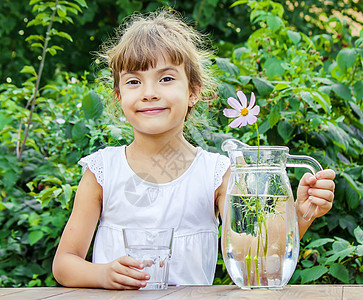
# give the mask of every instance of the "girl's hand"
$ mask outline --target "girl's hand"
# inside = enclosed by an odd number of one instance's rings
[[[150,280],[150,274],[136,270],[137,269],[141,270],[145,267],[142,263],[132,258],[127,256],[123,256],[109,263],[104,265],[104,271],[101,275],[101,284],[103,288],[110,289],[138,289],[146,286],[146,280]]]
[[[335,172],[330,169],[325,169],[327,170],[320,171],[315,174],[315,176],[309,173],[305,173],[300,181],[299,186],[297,192],[296,209],[299,220],[307,211],[311,203],[315,204],[316,208],[312,216],[312,221],[315,219],[324,215],[332,208],[332,204],[334,197],[334,193],[335,185],[334,181],[335,176]]]

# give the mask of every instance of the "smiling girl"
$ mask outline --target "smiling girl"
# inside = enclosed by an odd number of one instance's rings
[[[162,11],[145,16],[135,16],[127,23],[122,36],[105,54],[113,74],[113,89],[125,116],[134,129],[134,139],[130,145],[117,147],[107,147],[79,160],[85,171],[77,191],[71,216],[65,228],[54,259],[53,272],[56,279],[61,285],[77,287],[91,287],[115,289],[137,289],[145,286],[150,276],[144,271],[141,263],[125,255],[122,233],[122,228],[133,227],[147,228],[154,227],[174,228],[173,254],[170,263],[169,284],[188,285],[210,285],[213,281],[218,252],[218,214],[223,212],[229,169],[229,160],[224,156],[206,151],[189,143],[183,136],[184,123],[189,112],[209,87],[211,80],[203,66],[208,53],[200,49],[201,36],[173,13]],[[331,170],[324,170],[315,175],[307,174],[301,180],[297,196],[296,208],[301,236],[312,223],[303,221],[302,217],[311,202],[316,204],[315,218],[325,214],[332,207],[335,173]],[[98,223],[97,231],[94,242],[92,263],[85,260]]]

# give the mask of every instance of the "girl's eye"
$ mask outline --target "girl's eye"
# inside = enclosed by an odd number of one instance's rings
[[[174,80],[174,78],[169,76],[165,76],[167,77],[164,77],[159,81],[164,82],[168,82]]]
[[[130,80],[125,83],[127,84],[133,85],[140,84],[140,81],[136,80]]]

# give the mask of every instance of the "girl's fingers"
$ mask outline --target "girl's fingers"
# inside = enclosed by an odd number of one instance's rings
[[[334,198],[334,194],[332,190],[325,189],[311,188],[308,191],[309,196],[314,196],[312,197],[320,198],[323,200],[330,202],[332,202]]]
[[[116,274],[115,278],[114,279],[115,285],[119,285],[121,287],[116,287],[119,288],[132,289],[145,287],[146,285],[146,280],[139,280],[120,274]]]
[[[319,217],[323,215],[331,209],[333,204],[330,202],[324,199],[318,197],[310,196],[309,198],[309,202],[315,204],[317,207],[317,212],[316,210],[317,216],[315,217]]]
[[[322,180],[318,180],[313,186],[313,188],[325,190],[334,191],[335,189],[335,184],[333,180],[332,180],[320,179]]]
[[[150,275],[148,273],[139,271],[145,267],[141,262],[129,257],[123,256],[109,264],[109,280],[106,288],[119,289],[138,289],[146,286],[146,281],[150,279]]]
[[[138,269],[143,269],[144,267],[143,263],[129,256],[124,256],[122,257],[121,257],[117,260],[121,265],[126,266],[132,267]]]
[[[336,175],[335,171],[334,171],[330,169],[325,169],[327,170],[324,170],[317,172],[315,176],[318,180],[323,179],[325,179],[334,180]]]

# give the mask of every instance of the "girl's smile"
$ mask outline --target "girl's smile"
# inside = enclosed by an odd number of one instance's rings
[[[159,107],[147,107],[145,108],[139,109],[138,112],[143,114],[150,115],[156,115],[160,113],[164,112],[168,109],[167,108]]]

